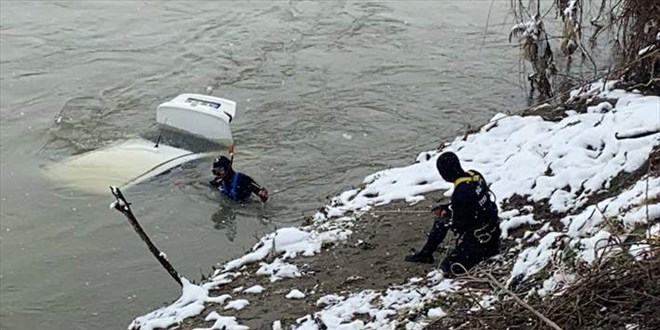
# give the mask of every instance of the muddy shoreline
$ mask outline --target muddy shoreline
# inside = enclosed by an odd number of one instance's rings
[[[410,263],[403,260],[413,249],[418,249],[424,244],[433,219],[430,209],[435,204],[445,199],[441,192],[432,192],[426,195],[424,200],[412,206],[403,201],[396,201],[386,205],[374,208],[357,219],[351,229],[353,233],[347,240],[324,246],[322,252],[311,257],[299,257],[289,261],[301,270],[302,276],[298,278],[286,278],[273,282],[266,276],[240,276],[229,283],[209,292],[213,297],[241,288],[232,294],[232,299],[246,299],[250,304],[243,309],[226,313],[236,317],[238,322],[252,329],[271,329],[273,322],[280,320],[284,329],[295,323],[297,319],[318,311],[317,300],[323,296],[330,294],[345,295],[364,290],[381,290],[406,283],[410,278],[426,276],[436,266],[454,242],[449,236],[435,255],[436,265]],[[213,322],[203,320],[209,312],[223,309],[222,305],[209,303],[204,311],[196,317],[185,320],[180,328],[187,329],[212,326]],[[306,294],[303,299],[290,299],[284,298],[294,288]],[[259,294],[244,293],[241,291],[255,285],[261,285],[265,290]],[[260,265],[250,264],[240,271],[244,274],[254,274]]]

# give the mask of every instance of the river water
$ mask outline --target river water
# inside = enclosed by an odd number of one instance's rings
[[[527,103],[520,88],[518,51],[506,41],[511,21],[507,1],[495,1],[489,18],[489,1],[349,2],[194,2],[146,1],[32,2],[2,1],[0,32],[1,203],[0,325],[1,329],[124,329],[136,317],[178,297],[179,290],[119,213],[108,209],[112,195],[92,195],[70,190],[46,180],[40,172],[44,166],[115,141],[137,136],[155,136],[155,107],[182,92],[210,93],[238,101],[237,119],[232,123],[237,144],[236,167],[273,191],[286,190],[273,196],[265,208],[254,202],[243,205],[229,203],[200,184],[209,179],[209,161],[196,161],[124,192],[145,229],[183,275],[196,281],[215,264],[236,257],[254,245],[256,238],[279,227],[298,224],[333,195],[359,183],[364,176],[383,168],[411,163],[419,151],[433,149],[446,137],[462,133],[468,123],[479,124],[497,112],[516,111]]]

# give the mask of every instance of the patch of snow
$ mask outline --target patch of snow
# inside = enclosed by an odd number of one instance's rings
[[[437,319],[445,317],[448,314],[441,309],[443,308],[437,307],[429,310],[428,309],[427,316],[428,318],[433,319]]]
[[[249,301],[244,299],[239,299],[231,301],[224,307],[224,310],[228,310],[232,309],[236,310],[240,310],[244,308],[249,305]]]
[[[237,269],[244,265],[260,261],[267,257],[271,252],[282,253],[284,258],[292,258],[299,254],[306,256],[311,256],[320,251],[323,243],[345,239],[352,232],[342,229],[338,229],[324,233],[310,232],[291,227],[279,229],[274,233],[267,235],[261,239],[259,243],[253,247],[252,252],[225,264],[224,269],[226,271]]]
[[[509,219],[516,216],[520,215],[520,210],[516,209],[512,209],[512,210],[501,212],[499,213],[499,217],[502,219]]]
[[[224,304],[225,301],[232,298],[231,297],[231,296],[227,294],[225,294],[215,297],[208,297],[206,300],[206,302],[211,302],[220,304]]]
[[[576,19],[575,15],[577,14],[578,7],[577,5],[579,1],[580,0],[569,0],[563,12],[563,14],[572,20]]]
[[[640,50],[639,49],[638,55],[641,56],[645,55],[648,52],[654,49],[655,49],[655,45],[650,45],[646,47]]]
[[[635,138],[633,137],[637,135],[648,134],[655,134],[660,133],[660,123],[658,123],[653,127],[639,128],[635,128],[629,129],[623,132],[618,132],[614,135],[619,139],[630,138]]]
[[[317,306],[322,307],[333,305],[338,303],[346,299],[342,296],[335,295],[333,294],[329,294],[331,295],[326,295],[318,299],[316,303]]]
[[[285,297],[285,298],[290,299],[301,299],[305,297],[305,294],[300,291],[296,289],[292,289]]]
[[[284,258],[293,257],[297,254],[300,253],[305,256],[311,256],[320,251],[320,242],[313,237],[313,233],[303,231],[297,228],[282,228],[276,232],[275,241],[275,248],[276,252],[285,252]]]
[[[440,293],[452,291],[458,283],[453,280],[445,279],[436,285],[427,286],[422,282],[415,284],[409,283],[402,287],[388,289],[381,293],[371,290],[365,290],[351,295],[347,298],[323,309],[314,315],[319,319],[330,329],[394,329],[400,323],[395,317],[399,311],[421,311],[426,304],[437,299]],[[294,329],[317,329],[315,320],[309,317],[299,319],[299,325]],[[354,318],[360,315],[368,315],[370,320],[366,323],[360,320],[355,322]],[[427,323],[405,322],[412,327],[422,326]],[[428,277],[434,277],[430,273]]]
[[[261,239],[261,241],[253,248],[252,252],[245,255],[240,258],[236,259],[225,264],[224,269],[226,271],[237,269],[244,265],[262,260],[268,256],[272,247],[273,243],[273,238],[276,234],[270,234]]]
[[[229,272],[225,273],[219,273],[222,271],[218,269],[215,271],[213,276],[210,282],[204,284],[203,286],[208,290],[215,289],[221,286],[232,282],[236,277],[240,276],[240,273]]]
[[[590,106],[587,108],[587,112],[590,113],[605,113],[613,110],[613,106],[608,102],[602,102],[595,106]]]
[[[501,234],[501,238],[505,239],[509,237],[509,232],[514,229],[516,229],[524,225],[529,225],[538,224],[541,222],[534,220],[533,214],[527,214],[529,215],[515,216],[501,222],[500,224]]]
[[[549,294],[556,292],[562,288],[572,283],[576,280],[576,276],[574,274],[568,273],[561,271],[555,271],[552,276],[543,281],[542,288],[536,291],[540,297],[544,297]]]
[[[519,254],[511,272],[511,278],[514,278],[522,274],[524,279],[534,274],[535,274],[542,269],[548,264],[559,247],[557,243],[562,241],[563,233],[552,232],[549,233],[539,240],[538,245],[527,248],[520,253]]]
[[[641,243],[637,244],[632,244],[628,250],[630,255],[632,256],[637,260],[641,260],[645,258],[646,254],[650,252],[650,245],[646,243]]]
[[[345,282],[351,282],[358,281],[364,279],[362,276],[357,275],[353,275],[346,278]]]
[[[257,270],[256,274],[259,275],[270,276],[270,281],[273,282],[285,278],[292,278],[301,277],[301,274],[296,265],[290,264],[285,262],[278,258],[269,264],[265,263],[261,263],[261,267]]]
[[[197,328],[194,330],[248,330],[249,327],[241,325],[236,322],[236,317],[221,316],[216,312],[211,312],[205,319],[205,321],[216,321],[210,328]]]
[[[423,281],[424,281],[424,279],[420,277],[413,277],[408,280],[410,284],[411,283],[414,284],[419,283]]]
[[[189,317],[199,315],[205,308],[204,303],[208,297],[208,291],[202,287],[192,284],[186,278],[181,278],[183,284],[181,297],[171,305],[163,307],[143,316],[137,318],[129,325],[128,329],[134,329],[149,330],[161,328],[167,328],[172,325],[177,324]]]
[[[263,292],[264,290],[265,289],[261,286],[259,285],[255,285],[251,287],[244,290],[243,292],[246,293],[255,294],[259,294]]]
[[[579,213],[567,216],[561,220],[564,225],[564,232],[551,232],[547,233],[540,231],[536,233],[543,236],[537,244],[526,248],[519,254],[511,273],[512,278],[523,274],[523,279],[535,274],[542,269],[567,246],[578,250],[577,256],[579,260],[590,263],[608,253],[616,251],[615,247],[610,245],[620,239],[600,227],[608,221],[621,224],[628,230],[633,230],[637,224],[646,224],[646,211],[648,207],[650,216],[660,216],[660,208],[656,205],[642,205],[645,198],[653,199],[660,195],[660,177],[641,179],[631,187],[618,195],[589,206]]]

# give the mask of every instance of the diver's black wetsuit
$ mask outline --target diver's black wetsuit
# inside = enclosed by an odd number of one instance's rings
[[[469,171],[454,181],[455,189],[451,198],[451,210],[446,216],[436,218],[426,244],[419,253],[408,260],[419,262],[433,262],[432,254],[444,239],[449,229],[453,230],[458,237],[456,247],[441,263],[440,267],[446,273],[453,273],[458,274],[463,273],[487,258],[499,253],[499,240],[500,232],[497,207],[490,197],[490,191],[481,174],[475,171]]]
[[[455,181],[455,190],[451,198],[453,211],[452,220],[452,228],[458,236],[458,242],[456,248],[441,262],[441,267],[445,272],[464,273],[463,267],[468,270],[480,262],[499,253],[499,244],[500,232],[497,207],[491,199],[490,191],[482,175],[475,170],[466,172],[470,176],[460,178]],[[457,266],[451,267],[457,263],[464,267]]]

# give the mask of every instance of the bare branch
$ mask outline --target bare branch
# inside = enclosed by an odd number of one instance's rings
[[[509,290],[502,284],[498,281],[489,273],[483,274],[488,277],[489,281],[515,300],[519,304],[531,312],[553,329],[558,330],[562,330],[562,328],[532,307],[521,299],[514,293]]]
[[[119,188],[110,186],[110,188],[113,195],[117,200],[111,204],[111,208],[115,209],[123,214],[136,232],[145,243],[151,252],[177,283],[181,286],[183,286],[180,276],[167,259],[166,255],[157,248],[150,239],[139,224],[130,207],[130,203],[127,202]]]

